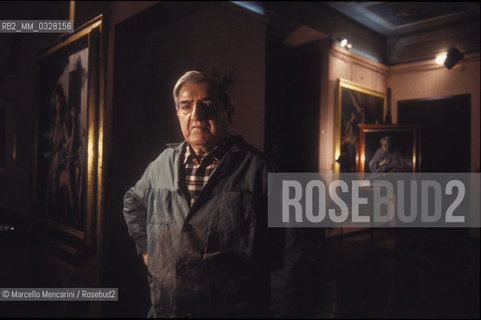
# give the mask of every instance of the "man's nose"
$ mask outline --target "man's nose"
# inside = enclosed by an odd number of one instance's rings
[[[194,104],[194,105],[191,117],[193,121],[194,120],[205,120],[207,117],[207,111],[205,107],[203,102],[199,101]]]

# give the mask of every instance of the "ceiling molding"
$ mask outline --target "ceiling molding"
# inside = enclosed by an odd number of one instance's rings
[[[353,52],[340,47],[334,44],[330,49],[329,54],[337,58],[352,64],[356,64],[371,70],[387,75],[389,70],[387,65],[372,60],[360,55]]]
[[[401,64],[387,67],[389,74],[410,73],[423,72],[435,70],[440,69],[446,69],[445,65],[440,65],[436,63],[434,59],[428,59],[430,60]],[[457,68],[474,64],[479,64],[480,60],[480,52],[465,55],[464,58],[453,68]]]

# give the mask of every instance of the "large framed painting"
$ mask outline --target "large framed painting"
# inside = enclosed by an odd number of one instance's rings
[[[96,236],[96,221],[101,213],[99,209],[100,198],[96,196],[101,188],[101,142],[102,134],[101,77],[101,40],[102,16],[99,16],[63,38],[39,55],[37,62],[37,86],[35,116],[36,121],[35,136],[35,190],[34,200],[38,218],[43,224],[60,231],[61,234],[67,234],[93,248]]]
[[[418,125],[360,125],[360,139],[358,159],[358,165],[359,171],[369,178],[374,179],[387,173],[406,173],[418,171],[421,159],[419,144],[420,131]]]
[[[386,94],[381,92],[375,91],[350,81],[343,79],[339,79],[337,86],[337,97],[335,135],[335,159],[334,163],[336,172],[358,172],[356,155],[357,156],[359,148],[359,130],[358,125],[367,124],[384,124],[387,109]]]

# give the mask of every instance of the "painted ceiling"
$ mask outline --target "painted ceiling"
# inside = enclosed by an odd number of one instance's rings
[[[331,7],[355,20],[369,28],[385,36],[392,36],[418,32],[443,25],[445,25],[475,14],[479,16],[480,4],[473,2],[336,2],[332,1],[327,3]]]

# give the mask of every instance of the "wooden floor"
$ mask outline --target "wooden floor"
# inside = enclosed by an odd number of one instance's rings
[[[480,318],[480,240],[467,237],[467,230],[453,229],[419,229],[379,229],[346,236],[341,239],[331,239],[313,251],[312,255],[314,268],[312,286],[306,290],[310,293],[304,316],[310,318]]]
[[[452,229],[422,229],[375,229],[353,233],[323,241],[310,240],[309,271],[305,276],[306,282],[303,313],[299,314],[299,318],[480,318],[480,240],[468,237],[466,230]],[[3,302],[0,306],[0,317],[75,317],[84,316],[124,317],[128,314],[121,310],[124,303],[112,304],[101,308],[83,303]],[[0,239],[0,287],[29,287],[35,282],[32,276],[37,264],[31,257],[35,247],[30,244],[36,241],[24,242],[25,236],[10,237],[4,234]],[[146,315],[146,300],[142,304],[131,306],[131,314]]]

